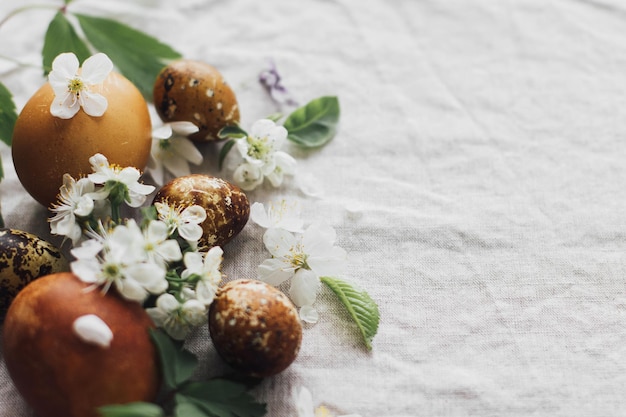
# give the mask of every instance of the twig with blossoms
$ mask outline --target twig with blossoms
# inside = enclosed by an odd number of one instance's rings
[[[241,158],[238,165],[233,174],[233,181],[244,190],[249,191],[256,189],[267,179],[274,187],[278,187],[283,183],[285,175],[293,175],[297,164],[296,160],[286,152],[281,149],[286,142],[288,132],[284,127],[276,124],[272,119],[260,119],[252,125],[249,133],[237,126],[229,129],[223,129],[220,133],[220,137],[232,139],[223,147],[220,163],[233,146],[237,148]]]
[[[263,236],[263,241],[272,258],[267,259],[260,264],[258,268],[259,279],[275,286],[279,286],[284,282],[290,280],[289,296],[296,306],[300,308],[300,316],[303,321],[311,323],[317,322],[319,318],[316,310],[313,306],[320,288],[320,277],[341,273],[347,259],[347,254],[345,250],[335,245],[336,233],[332,227],[319,223],[313,223],[302,232],[300,223],[287,216],[287,220],[283,221],[282,217],[286,211],[282,210],[283,215],[276,215],[276,211],[271,205],[267,212],[261,203],[253,203],[251,210],[251,220],[263,227],[267,228]],[[280,205],[284,208],[284,202]]]
[[[187,136],[197,132],[200,129],[192,123],[183,121],[168,123],[154,128],[152,132],[153,137],[151,151],[151,156],[149,161],[147,170],[153,179],[157,184],[162,185],[165,181],[165,175],[167,171],[176,177],[185,176],[191,174],[189,164],[200,165],[203,160],[203,156],[193,143]]]
[[[64,175],[64,183],[60,190],[58,202],[51,209],[56,215],[50,219],[51,232],[71,239],[74,247],[70,250],[75,259],[70,265],[72,271],[80,280],[106,292],[113,287],[124,298],[143,304],[157,326],[161,327],[173,338],[183,340],[191,330],[205,322],[209,306],[212,302],[222,278],[221,271],[222,251],[220,247],[213,247],[207,252],[201,252],[198,243],[202,235],[201,224],[206,217],[205,209],[196,205],[172,207],[160,202],[143,210],[142,222],[132,219],[120,219],[120,205],[125,204],[135,208],[141,206],[154,187],[139,183],[140,172],[135,168],[109,164],[105,155],[97,154],[90,158],[93,173],[77,180],[68,175]]]

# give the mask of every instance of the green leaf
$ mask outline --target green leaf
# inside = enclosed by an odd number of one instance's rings
[[[266,411],[266,404],[257,403],[251,395],[247,393],[245,385],[224,379],[219,378],[200,382],[193,382],[185,385],[176,396],[177,404],[191,404],[198,410],[204,412],[206,416],[215,417],[260,417],[265,415]]]
[[[194,372],[198,362],[196,356],[190,352],[183,349],[182,343],[177,343],[164,333],[158,330],[150,330],[151,337],[157,348],[160,359],[164,382],[167,387],[175,390],[185,382],[190,379]]]
[[[222,146],[219,154],[218,165],[218,169],[221,170],[224,161],[228,153],[232,148],[235,144],[235,139],[236,139],[248,136],[248,133],[238,125],[229,125],[222,128],[218,133],[218,138],[223,139],[231,139]]]
[[[207,417],[206,413],[191,402],[181,402],[176,405],[174,412],[174,417]],[[178,401],[181,401],[180,397]]]
[[[221,170],[223,165],[223,163],[227,155],[232,148],[235,144],[237,142],[233,139],[231,139],[225,143],[222,147],[220,151],[219,156],[218,169]]]
[[[12,95],[8,89],[0,82],[0,139],[9,146],[11,147],[13,130],[17,117],[16,108],[12,98]]]
[[[142,32],[119,22],[110,19],[77,14],[75,14],[89,42],[98,50],[107,54],[123,74],[138,87],[146,99],[152,100],[152,92],[154,83],[158,74],[165,65],[165,61],[180,58],[180,54],[169,46]]]
[[[155,404],[144,402],[136,402],[132,403],[117,405],[109,405],[101,407],[98,410],[102,417],[163,417],[164,415],[163,409],[159,406]]]
[[[284,123],[284,127],[288,130],[288,139],[304,147],[317,147],[326,143],[332,139],[336,132],[339,121],[340,113],[339,100],[334,96],[325,96],[313,100],[304,106],[297,109],[288,116]]]
[[[222,128],[218,133],[218,138],[225,139],[229,138],[231,139],[235,139],[248,136],[247,132],[238,125],[227,125]]]
[[[329,277],[320,277],[321,281],[329,287],[337,296],[347,309],[350,315],[356,323],[362,335],[367,348],[372,349],[371,343],[378,330],[379,320],[379,310],[377,305],[371,297],[364,291],[356,288],[350,284],[340,279]]]
[[[42,54],[43,61],[44,75],[47,75],[51,69],[53,60],[60,54],[66,52],[73,52],[81,63],[91,55],[89,48],[85,43],[78,35],[74,28],[63,13],[57,12],[47,29],[44,40],[44,44]]]

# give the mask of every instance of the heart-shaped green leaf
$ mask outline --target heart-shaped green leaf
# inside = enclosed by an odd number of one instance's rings
[[[325,96],[313,100],[304,106],[297,109],[288,116],[283,125],[288,130],[288,139],[304,147],[318,147],[330,141],[335,135],[339,121],[340,114],[340,110],[338,98],[334,96]]]

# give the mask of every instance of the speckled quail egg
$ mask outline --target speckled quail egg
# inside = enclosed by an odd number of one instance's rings
[[[4,318],[7,310],[12,301],[22,288],[35,279],[52,273],[68,271],[69,267],[66,259],[63,255],[55,246],[33,234],[23,231],[11,229],[0,229],[0,319]]]
[[[156,194],[152,202],[160,202],[175,207],[187,207],[193,205],[198,205],[204,208],[207,215],[206,219],[201,223],[203,234],[198,246],[206,248],[225,245],[241,232],[248,220],[250,212],[250,205],[246,195],[240,188],[223,179],[203,174],[193,174],[188,176],[178,177],[165,184]]]
[[[254,377],[265,377],[274,375],[283,371],[295,360],[300,349],[302,337],[302,326],[296,309],[290,300],[278,289],[258,280],[235,280],[229,282],[219,289],[209,311],[209,330],[214,345],[219,355],[235,370]]]
[[[186,59],[182,59],[173,62],[164,68],[158,75],[153,88],[153,99],[158,114],[164,122],[187,121],[196,125],[200,131],[189,136],[191,140],[202,142],[219,140],[217,133],[225,126],[237,124],[240,119],[239,108],[235,94],[222,75],[215,67],[203,62]]]

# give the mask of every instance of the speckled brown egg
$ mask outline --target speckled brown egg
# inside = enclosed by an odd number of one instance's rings
[[[164,122],[185,121],[191,122],[199,128],[198,132],[190,136],[192,140],[200,142],[219,140],[217,134],[224,126],[233,125],[239,122],[240,118],[239,108],[235,94],[219,71],[214,67],[206,63],[187,59],[172,62],[160,72],[154,84],[153,93],[154,104],[159,115]]]
[[[101,117],[93,117],[85,113],[82,109],[71,119],[61,119],[51,115],[50,106],[54,99],[54,92],[49,83],[45,83],[27,102],[17,118],[12,138],[12,157],[17,175],[22,185],[33,198],[46,207],[55,202],[63,181],[63,176],[66,172],[75,178],[93,172],[88,158],[99,152],[107,157],[109,162],[123,167],[131,166],[143,171],[149,158],[152,140],[152,127],[147,104],[140,92],[131,82],[119,73],[111,72],[102,85],[94,87],[94,91],[106,97],[109,106]]]
[[[245,194],[239,187],[220,178],[202,174],[192,174],[192,175],[175,178],[160,189],[155,196],[154,201],[164,203],[174,207],[187,207],[193,205],[199,205],[205,209],[207,216],[205,220],[201,225],[203,230],[203,235],[199,243],[200,247],[209,248],[215,246],[223,246],[232,240],[244,227],[248,220],[250,212],[250,204]]]
[[[3,358],[10,376],[19,393],[38,417],[97,417],[102,415],[96,408],[105,405],[155,401],[160,385],[160,370],[156,348],[148,332],[155,325],[139,303],[122,298],[112,289],[105,294],[88,283],[81,282],[74,274],[68,272],[48,275],[32,282],[19,293],[9,309],[3,326],[2,341]],[[108,346],[91,343],[80,337],[74,329],[75,320],[84,315],[95,315],[103,321],[113,335]]]
[[[289,299],[282,292],[266,283],[255,280],[236,280],[228,283],[218,290],[217,296],[211,305],[209,313],[209,329],[215,348],[224,361],[238,371],[254,377],[266,377],[280,373],[294,361],[300,349],[302,337],[302,329],[297,310]]]
[[[55,246],[33,234],[18,230],[10,229],[0,229],[0,319],[3,319],[9,306],[20,290],[35,279],[52,273],[68,271],[69,267],[67,261],[63,255]]]

